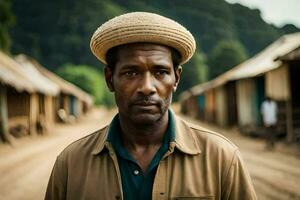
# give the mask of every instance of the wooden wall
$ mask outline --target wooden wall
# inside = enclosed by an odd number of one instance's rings
[[[228,117],[227,110],[227,98],[224,86],[219,86],[221,87],[216,88],[216,121],[218,125],[222,126],[226,126],[228,121],[227,122]]]
[[[290,85],[289,70],[288,65],[284,65],[276,69],[266,73],[265,83],[266,89],[266,95],[269,97],[278,101],[282,101],[282,100],[286,101],[286,100],[290,99]]]
[[[28,131],[30,134],[30,94],[26,92],[18,92],[14,89],[10,87],[7,91],[7,103],[8,123],[8,128],[10,129],[19,125],[21,125],[25,127]]]
[[[233,126],[238,124],[238,119],[237,102],[237,97],[236,92],[237,94],[236,85],[236,81],[232,82],[230,82],[226,83],[225,87],[226,91],[227,101],[228,120],[227,118],[228,124],[229,126]]]
[[[216,120],[215,118],[216,112],[215,108],[216,110],[215,94],[215,90],[214,89],[207,91],[205,94],[205,120],[209,122],[215,122]]]
[[[258,106],[255,104],[257,104],[257,100],[256,84],[255,79],[243,79],[237,81],[237,98],[238,116],[238,120],[239,126],[251,126],[256,125],[257,121],[256,117],[258,114],[257,115],[258,109],[257,111]]]

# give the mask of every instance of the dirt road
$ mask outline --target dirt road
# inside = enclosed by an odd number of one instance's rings
[[[188,120],[212,130],[223,134],[238,146],[249,170],[257,193],[258,199],[263,200],[289,200],[300,199],[300,157],[296,155],[294,151],[300,151],[300,149],[293,148],[289,148],[280,143],[276,147],[274,151],[265,151],[265,142],[260,139],[249,138],[242,135],[235,129],[227,130],[221,129],[211,125],[205,124],[190,118],[184,117]]]
[[[43,198],[48,179],[54,162],[56,157],[63,148],[73,141],[100,128],[111,120],[113,113],[102,109],[94,111],[74,125],[57,125],[52,133],[44,137],[37,136],[30,138],[26,138],[19,140],[15,147],[1,144],[0,147],[0,200],[38,200]],[[264,151],[264,141],[246,138],[240,135],[237,131],[231,130],[219,130],[215,127],[200,123],[199,124],[220,132],[233,141],[240,149],[251,174],[259,199],[264,200],[281,200],[300,199],[300,158],[280,151]]]
[[[1,144],[0,147],[0,200],[38,200],[43,199],[46,187],[51,171],[53,165],[57,155],[70,143],[82,137],[95,131],[109,122],[113,113],[103,109],[99,109],[90,113],[77,123],[70,125],[58,125],[54,127],[53,132],[44,137],[38,136],[18,140],[15,147]]]

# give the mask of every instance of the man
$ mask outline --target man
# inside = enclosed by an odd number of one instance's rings
[[[274,149],[275,145],[276,135],[277,114],[277,106],[276,102],[269,97],[266,97],[261,106],[261,112],[264,126],[266,130],[266,148],[267,150],[271,150]]]
[[[193,37],[186,29],[176,22],[156,14],[141,12],[136,12],[119,16],[110,20],[98,28],[91,40],[91,49],[95,56],[106,65],[105,70],[105,77],[107,85],[114,94],[119,113],[114,118],[109,126],[75,142],[66,148],[58,157],[52,172],[48,186],[45,199],[123,199],[127,200],[144,199],[249,199],[257,199],[249,176],[242,161],[237,147],[221,135],[196,127],[181,120],[169,109],[172,98],[172,94],[176,89],[179,82],[182,69],[180,65],[188,61],[192,56],[195,50],[195,42]]]

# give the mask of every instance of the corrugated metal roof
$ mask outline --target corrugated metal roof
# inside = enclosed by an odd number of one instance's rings
[[[26,76],[35,86],[37,91],[48,95],[54,96],[58,94],[59,92],[59,87],[57,84],[50,80],[37,70],[27,57],[24,55],[19,55],[15,57],[15,59],[21,66],[20,70],[24,76]]]
[[[35,86],[27,79],[21,73],[21,72],[17,70],[20,68],[19,64],[16,62],[14,60],[4,53],[0,51],[0,82],[1,82],[14,88],[18,91],[26,91],[30,93],[35,92]]]

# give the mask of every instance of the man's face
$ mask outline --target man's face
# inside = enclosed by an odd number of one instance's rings
[[[165,114],[172,100],[172,94],[176,89],[179,79],[181,71],[181,66],[175,72],[172,60],[171,51],[168,47],[154,44],[137,43],[121,46],[118,50],[118,60],[113,72],[107,67],[105,71],[106,80],[109,87],[115,94],[115,98],[119,111],[120,116],[129,120],[136,124],[144,125],[147,124],[153,124],[160,120]]]

